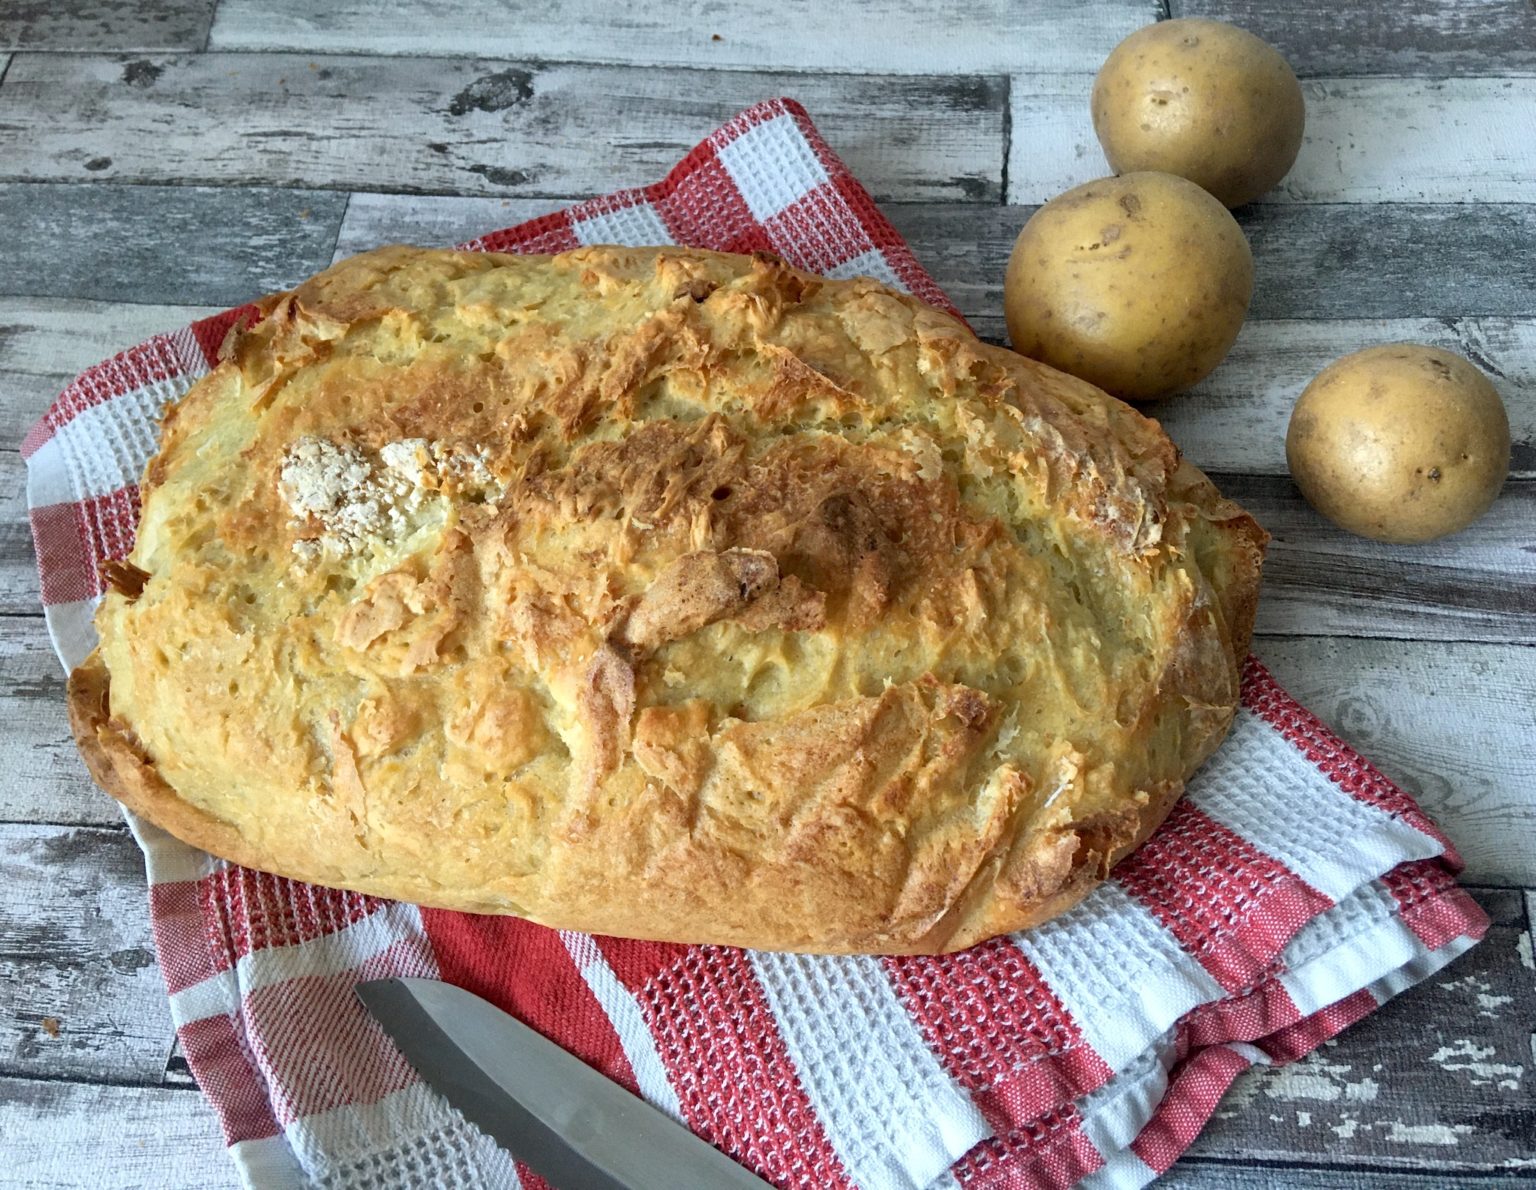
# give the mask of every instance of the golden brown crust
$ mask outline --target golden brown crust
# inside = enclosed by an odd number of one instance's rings
[[[161,451],[147,471],[139,539],[97,614],[102,646],[70,679],[71,724],[94,777],[129,807],[189,842],[251,867],[445,907],[521,914],[552,925],[653,938],[815,951],[934,952],[1036,924],[1073,904],[1155,828],[1230,724],[1257,596],[1264,533],[1175,450],[1154,423],[1087,385],[977,340],[955,320],[865,279],[829,282],[772,261],[677,249],[587,249],[542,259],[393,248],[358,256],[265,303],[266,320],[228,343],[225,362],[165,416]]]

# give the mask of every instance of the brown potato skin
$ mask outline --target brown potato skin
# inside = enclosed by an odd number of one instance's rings
[[[1210,373],[1227,353],[1241,328],[1253,289],[1253,260],[1246,238],[1228,211],[1200,187],[1174,175],[1146,172],[1096,180],[1065,192],[1036,211],[1019,234],[1006,272],[1004,302],[1011,343],[1016,351],[1088,381],[1125,400],[1154,400],[1188,388]]]
[[[1196,182],[1229,208],[1246,204],[1273,188],[1292,167],[1303,140],[1305,104],[1297,78],[1283,56],[1265,41],[1238,27],[1218,21],[1191,18],[1159,22],[1132,33],[1113,50],[1096,77],[1092,95],[1092,119],[1110,167],[1117,173],[1147,170],[1168,171]]]
[[[1304,390],[1292,412],[1285,444],[1292,477],[1316,511],[1353,533],[1381,542],[1420,544],[1459,531],[1483,515],[1495,499],[1509,470],[1511,445],[1507,413],[1496,389],[1483,373],[1460,355],[1425,344],[1399,343],[1372,347],[1343,357],[1320,372]]]

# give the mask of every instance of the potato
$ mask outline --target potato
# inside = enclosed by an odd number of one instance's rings
[[[1029,219],[1016,240],[1005,278],[1005,314],[1013,349],[1088,381],[1126,400],[1157,399],[1191,386],[1212,371],[1234,343],[1253,291],[1253,262],[1247,240],[1228,211],[1197,185],[1169,174],[1147,172],[1102,179],[1075,188],[1048,202]]]
[[[1481,516],[1494,501],[1509,470],[1511,445],[1507,415],[1496,389],[1483,373],[1459,355],[1429,345],[1398,343],[1364,349],[1333,362],[1310,382],[1293,408],[1285,447],[1292,476],[1309,503],[1327,518],[1351,532],[1383,542],[1422,543],[1463,529]]]
[[[1094,128],[1114,172],[1164,171],[1191,179],[1230,208],[1252,201],[1276,185],[1292,167],[1302,142],[1305,116],[1303,96],[1298,81],[1284,57],[1268,43],[1236,26],[1205,19],[1175,19],[1149,25],[1130,35],[1114,49],[1097,75],[1091,96]]]

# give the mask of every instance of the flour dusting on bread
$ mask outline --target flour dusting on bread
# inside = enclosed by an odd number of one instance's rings
[[[399,541],[408,535],[426,500],[452,480],[479,488],[494,487],[495,481],[481,454],[449,449],[422,437],[386,442],[378,451],[379,466],[370,463],[361,450],[315,437],[301,438],[285,454],[278,481],[279,492],[293,517],[289,526],[302,534],[291,545],[297,559],[311,565],[327,552],[342,558],[362,553],[375,544]]]

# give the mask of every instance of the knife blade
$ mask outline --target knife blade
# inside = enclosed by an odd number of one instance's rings
[[[768,1184],[641,1099],[483,998],[453,985],[436,980],[392,978],[356,984],[356,995],[424,1079],[475,1125],[560,1190],[672,1190],[680,1186],[720,1187],[726,1190],[766,1190]]]

